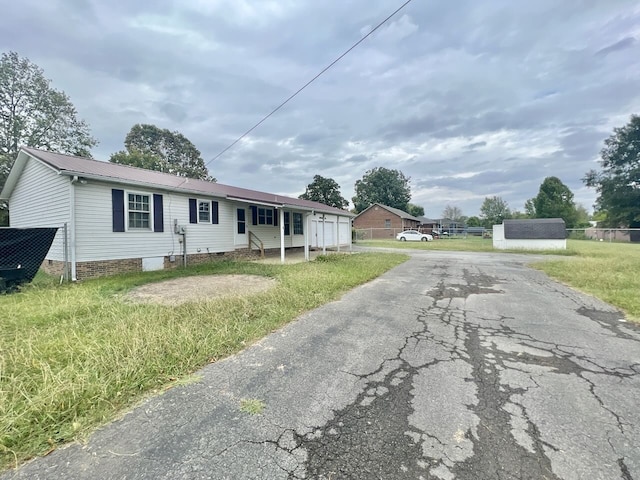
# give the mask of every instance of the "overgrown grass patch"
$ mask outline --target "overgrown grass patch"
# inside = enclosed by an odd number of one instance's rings
[[[584,240],[568,240],[568,247],[575,251],[577,255],[572,259],[550,260],[533,264],[533,267],[545,272],[551,277],[597,297],[623,310],[633,320],[640,321],[640,253],[640,244],[599,242]]]
[[[166,388],[205,364],[232,354],[290,321],[301,313],[334,299],[352,287],[367,282],[409,258],[404,255],[386,254],[339,255],[326,261],[289,265],[273,265],[224,261],[183,270],[151,272],[101,279],[54,287],[47,283],[32,285],[15,294],[0,296],[0,455],[0,466],[7,468],[73,439],[81,438],[97,425],[109,420],[147,394]],[[134,304],[123,300],[123,294],[135,286],[166,279],[199,274],[251,274],[267,276],[279,280],[275,289],[249,297],[224,298],[172,307]]]

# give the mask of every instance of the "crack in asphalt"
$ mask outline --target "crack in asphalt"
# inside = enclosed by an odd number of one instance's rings
[[[539,431],[535,424],[528,417],[525,409],[520,405],[523,416],[527,424],[527,433],[533,444],[533,453],[514,441],[511,431],[511,415],[504,409],[513,396],[526,392],[526,388],[511,388],[501,383],[498,367],[502,362],[495,349],[491,350],[497,362],[486,362],[486,348],[482,346],[481,335],[477,326],[467,324],[465,328],[467,335],[466,347],[473,366],[473,378],[478,390],[478,405],[468,406],[480,419],[477,436],[468,435],[474,446],[474,455],[453,468],[456,478],[474,480],[478,478],[481,471],[484,478],[507,479],[559,479],[552,472],[550,460],[545,454]]]
[[[347,478],[354,479],[377,479],[427,478],[426,464],[420,461],[423,455],[420,440],[425,433],[409,424],[408,418],[413,411],[412,402],[414,397],[413,380],[419,370],[444,361],[437,359],[418,366],[411,365],[402,355],[409,349],[416,347],[416,341],[424,339],[427,332],[426,319],[422,316],[417,317],[423,328],[406,337],[404,345],[400,348],[396,357],[387,359],[372,373],[357,376],[367,381],[366,386],[353,403],[334,413],[333,419],[305,435],[295,434],[297,448],[302,448],[308,453],[305,464],[306,478],[331,479]],[[382,380],[374,379],[384,373]],[[291,474],[291,479],[300,477]]]
[[[505,323],[513,319],[508,317],[480,318],[487,326],[469,321],[466,310],[452,306],[452,299],[466,299],[471,295],[500,294],[498,279],[464,269],[463,274],[464,284],[447,283],[444,278],[425,295],[433,300],[433,304],[419,313],[416,319],[421,327],[406,337],[396,356],[384,359],[375,370],[365,375],[349,374],[365,381],[365,386],[352,403],[334,412],[331,420],[303,435],[288,428],[277,439],[251,443],[269,445],[298,459],[290,469],[277,463],[290,479],[400,479],[405,478],[474,480],[478,478],[556,480],[547,451],[560,452],[559,448],[541,438],[540,430],[518,399],[531,388],[541,388],[527,369],[518,369],[517,364],[547,367],[555,374],[574,375],[587,383],[589,392],[614,419],[621,434],[625,435],[625,425],[619,415],[605,404],[596,391],[596,383],[584,374],[629,378],[638,374],[638,363],[623,369],[606,368],[587,356],[568,351],[576,346],[541,341],[512,329]],[[475,385],[477,402],[465,405],[480,421],[460,434],[472,444],[472,454],[456,462],[447,455],[448,440],[412,425],[409,420],[414,412],[415,378],[423,370],[454,359],[466,361],[472,369],[470,381]],[[601,324],[605,321],[611,331],[621,338],[637,340],[619,328],[616,313],[580,308],[577,312]],[[437,358],[415,365],[408,358],[426,343],[432,347],[439,346],[447,352],[448,358]],[[508,369],[526,374],[534,386],[513,387],[501,380],[501,373]],[[536,355],[526,351],[513,352],[501,350],[496,342],[500,337],[550,355]],[[429,327],[437,324],[453,327],[453,338],[438,337]],[[426,455],[422,443],[428,440],[440,446],[437,458]],[[623,457],[617,460],[623,480],[633,480]],[[520,418],[519,428],[522,436],[519,441],[514,437],[514,418]]]

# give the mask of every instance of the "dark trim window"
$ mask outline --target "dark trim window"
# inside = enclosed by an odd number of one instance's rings
[[[303,235],[303,215],[300,213],[293,213],[293,231],[294,235]]]
[[[198,223],[211,223],[211,203],[208,201],[198,200]]]
[[[243,208],[237,208],[237,233],[240,234],[245,234],[246,232],[246,222],[245,209]]]
[[[386,229],[390,229],[391,227],[391,220],[389,219],[385,219],[385,227]]]
[[[290,212],[283,212],[284,216],[284,225],[283,223],[284,229],[284,235],[286,236],[290,236]]]
[[[128,229],[151,229],[151,202],[149,194],[128,193],[127,196],[128,200],[127,204],[128,220]]]
[[[267,208],[257,207],[257,215],[258,225],[274,225],[274,210],[271,208]]]

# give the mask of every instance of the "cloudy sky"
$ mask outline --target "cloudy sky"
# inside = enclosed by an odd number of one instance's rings
[[[513,209],[522,210],[525,200],[535,195],[544,176],[556,175],[574,191],[577,201],[590,208],[596,196],[579,180],[595,163],[604,139],[634,113],[640,113],[640,4],[633,0],[589,1],[413,0],[406,8],[251,135],[208,166],[220,183],[297,196],[316,174],[334,178],[350,200],[354,183],[369,169],[379,166],[398,169],[411,178],[412,202],[424,206],[427,216],[438,217],[447,203],[461,208],[466,215],[476,215],[485,196],[501,195]],[[42,67],[55,88],[66,91],[100,143],[92,153],[103,160],[123,146],[124,137],[134,123],[149,123],[182,132],[198,147],[207,162],[399,6],[403,0],[171,0],[137,1],[113,0],[24,0],[4,4],[0,52],[15,51]]]

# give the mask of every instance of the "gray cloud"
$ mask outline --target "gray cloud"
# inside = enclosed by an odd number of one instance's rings
[[[447,202],[458,204],[467,215],[476,214],[484,196],[501,195],[516,209],[535,194],[544,176],[557,175],[573,189],[579,202],[593,204],[594,192],[584,189],[580,178],[592,167],[605,138],[640,108],[637,27],[640,22],[640,9],[631,3],[544,0],[526,5],[504,0],[480,3],[464,0],[451,5],[440,2],[414,2],[243,141],[209,165],[212,173],[223,183],[293,195],[301,193],[316,173],[333,178],[341,184],[343,196],[351,198],[354,184],[368,169],[380,166],[399,169],[412,178],[413,201],[437,216]],[[185,133],[209,160],[314,75],[393,9],[385,1],[320,2],[283,0],[278,2],[219,2],[163,0],[154,3],[86,0],[25,1],[4,6],[0,50],[15,50],[41,66],[55,87],[66,91],[101,143],[93,155],[103,159],[123,147],[124,137],[134,123],[145,122]]]

